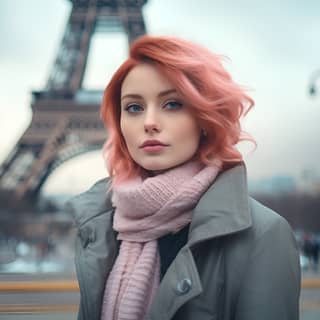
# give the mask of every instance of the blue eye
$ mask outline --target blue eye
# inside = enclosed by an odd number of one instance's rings
[[[124,109],[128,112],[131,113],[137,113],[143,110],[141,106],[137,104],[132,104],[128,106]]]
[[[170,101],[166,103],[165,106],[168,109],[173,110],[180,109],[183,105],[183,104],[177,101]]]

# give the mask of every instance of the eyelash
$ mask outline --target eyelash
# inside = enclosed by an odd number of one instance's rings
[[[167,101],[164,105],[164,107],[168,105],[169,104],[174,104],[178,106],[178,108],[168,109],[171,110],[176,110],[180,109],[183,105],[184,104],[180,102],[175,100],[171,100]],[[130,111],[130,108],[134,106],[140,106],[138,107],[143,108],[138,104],[135,103],[131,104],[125,107],[125,110],[129,113],[137,113],[141,111],[133,112],[135,111]]]
[[[137,113],[135,112],[130,111],[130,108],[134,106],[137,106],[141,107],[137,104],[130,104],[132,105],[128,105],[125,109],[128,113]]]
[[[165,106],[171,103],[173,103],[178,106],[178,110],[179,109],[183,106],[183,103],[175,100],[169,100],[165,105]],[[174,108],[175,110],[177,109],[175,108]]]

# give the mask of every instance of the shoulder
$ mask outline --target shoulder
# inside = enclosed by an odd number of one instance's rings
[[[232,258],[236,257],[236,259],[245,260],[250,256],[255,257],[263,255],[274,254],[280,250],[287,253],[289,251],[296,255],[298,248],[293,231],[287,220],[271,209],[265,206],[249,196],[249,207],[251,218],[251,226],[247,229],[229,236],[225,239],[227,248],[228,256]]]
[[[229,274],[233,274],[232,266],[237,265],[240,274],[255,278],[255,276],[259,277],[263,274],[274,274],[285,277],[290,273],[295,281],[299,282],[299,255],[298,246],[292,229],[288,222],[284,218],[274,211],[255,200],[249,197],[249,205],[252,218],[252,223],[249,228],[233,235],[225,238],[225,250],[229,267]],[[234,283],[238,283],[236,278],[233,277]]]
[[[252,217],[252,230],[254,238],[258,238],[269,235],[277,236],[284,235],[292,236],[293,232],[291,227],[287,221],[287,220],[277,213],[254,199],[250,197],[249,200],[250,209]]]
[[[242,252],[246,251],[252,258],[259,256],[277,256],[280,260],[288,255],[296,256],[298,251],[298,246],[292,229],[287,220],[276,212],[257,201],[249,197],[249,203],[252,219],[252,223],[251,227],[241,234],[241,233],[232,241],[233,245],[238,241],[237,247],[241,248]]]
[[[86,191],[80,194],[75,196],[68,200],[65,206],[65,210],[73,215],[75,221],[78,226],[93,218],[94,217],[112,209],[111,196],[111,192],[109,190],[111,183],[110,177],[99,180],[93,186]]]

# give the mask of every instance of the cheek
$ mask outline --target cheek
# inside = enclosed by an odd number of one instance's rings
[[[130,140],[131,134],[131,133],[134,129],[131,122],[126,119],[121,118],[120,122],[120,126],[121,132],[126,142],[128,141],[126,140]]]
[[[200,128],[197,123],[195,123],[193,119],[184,119],[186,120],[180,123],[181,124],[176,123],[175,128],[177,135],[181,141],[183,141],[189,145],[192,144],[196,144],[196,146],[199,142],[200,136]]]
[[[200,135],[199,131],[195,128],[194,130],[190,130],[189,133],[189,135],[184,135],[186,136],[185,145],[188,146],[188,151],[193,153],[197,151],[199,146],[200,140]]]
[[[120,123],[121,135],[122,133],[123,138],[125,143],[129,150],[131,142],[130,141],[130,128],[126,125],[125,121],[121,120]]]
[[[139,142],[137,138],[137,132],[138,132],[137,128],[136,121],[130,121],[131,119],[128,122],[128,119],[120,119],[120,127],[123,138],[128,150],[130,155],[134,158],[137,151],[137,145]]]

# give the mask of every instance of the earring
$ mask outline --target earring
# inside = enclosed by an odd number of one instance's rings
[[[202,137],[206,137],[207,136],[207,132],[203,129],[201,129],[201,135]]]

